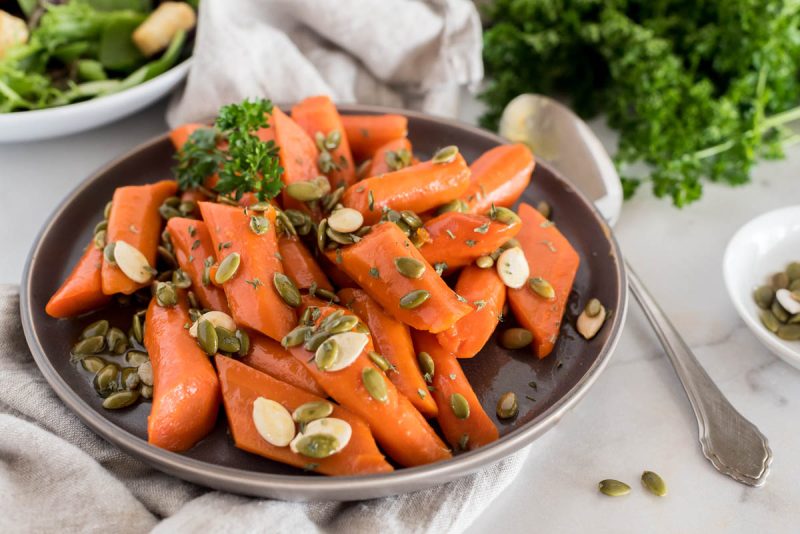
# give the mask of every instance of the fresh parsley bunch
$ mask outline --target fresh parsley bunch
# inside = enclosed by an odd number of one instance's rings
[[[506,103],[520,93],[529,92],[568,96],[574,108],[585,117],[604,112],[610,125],[620,132],[619,150],[615,157],[628,198],[647,180],[657,197],[669,196],[677,207],[700,199],[704,179],[735,185],[748,182],[752,165],[760,158],[783,157],[783,147],[800,139],[786,125],[800,115],[800,2],[773,0],[497,0],[487,10],[489,25],[484,35],[484,59],[490,81],[481,98],[489,105],[482,124],[494,128]],[[626,176],[626,169],[634,163],[645,163],[651,170],[649,178]]]

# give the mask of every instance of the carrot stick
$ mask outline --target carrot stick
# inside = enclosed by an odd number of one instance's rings
[[[90,243],[87,247],[70,274],[57,291],[52,295],[45,308],[47,314],[55,318],[63,318],[75,316],[100,308],[109,302],[110,297],[102,292],[101,271],[103,256],[103,252]]]
[[[457,320],[472,311],[472,307],[458,298],[416,248],[408,240],[405,235],[394,223],[384,222],[373,227],[372,231],[357,243],[327,253],[331,260],[341,257],[341,263],[336,263],[392,316],[413,328],[438,333],[451,327]],[[395,264],[395,258],[412,257],[424,266],[424,272],[418,280],[401,275]],[[430,297],[419,306],[403,308],[400,304],[401,299],[414,290],[428,291]]]
[[[344,407],[359,416],[369,425],[376,440],[387,454],[400,465],[413,466],[427,464],[451,457],[448,449],[423,417],[405,395],[401,394],[394,385],[368,357],[368,353],[373,349],[371,340],[352,364],[342,369],[332,372],[320,370],[313,361],[313,354],[301,346],[289,349],[292,355],[310,371],[319,385],[334,399]],[[382,378],[386,389],[386,401],[382,402],[373,398],[367,390],[362,380],[362,373],[365,368],[372,368]],[[325,306],[320,308],[319,322],[341,307]],[[306,299],[310,303],[316,300]]]
[[[445,263],[448,269],[457,268],[471,263],[480,256],[488,255],[510,239],[517,235],[520,230],[520,222],[516,221],[509,224],[493,221],[488,216],[455,212],[446,212],[426,222],[423,227],[428,231],[430,240],[421,246],[419,250],[428,262],[434,265],[438,263]]]
[[[394,369],[387,372],[387,376],[395,385],[426,418],[436,417],[438,409],[431,396],[426,394],[427,385],[419,368],[409,329],[406,325],[387,314],[379,304],[360,289],[345,288],[337,293],[344,305],[353,310],[368,327],[377,351],[387,359]]]
[[[220,262],[231,253],[240,254],[240,264],[234,276],[222,285],[233,317],[237,324],[260,332],[278,341],[295,326],[296,320],[295,312],[279,295],[273,284],[274,273],[283,273],[283,266],[278,254],[275,217],[277,212],[271,206],[260,214],[269,222],[267,231],[258,236],[250,227],[252,214],[245,214],[243,210],[237,207],[205,202],[200,202],[200,209],[209,231],[217,258]]]
[[[394,471],[378,449],[366,423],[350,411],[335,405],[330,417],[341,419],[348,422],[352,430],[351,438],[345,447],[337,453],[322,459],[309,458],[292,451],[289,446],[279,447],[268,442],[260,436],[253,420],[253,405],[257,398],[262,397],[280,403],[291,413],[298,407],[305,403],[325,400],[320,396],[314,395],[262,373],[227,357],[217,355],[215,359],[222,389],[224,404],[233,439],[238,448],[282,463],[328,475],[359,475]]]
[[[258,334],[251,334],[250,339],[250,350],[247,355],[240,358],[242,362],[256,369],[288,384],[319,396],[325,396],[324,390],[318,385],[313,377],[304,366],[297,361],[279,342]]]
[[[125,241],[140,251],[152,268],[155,264],[162,223],[162,218],[158,210],[165,199],[177,193],[177,182],[166,180],[152,184],[140,186],[127,186],[117,188],[114,194],[106,235],[107,242]],[[118,266],[104,261],[102,268],[102,282],[103,292],[109,295],[117,293],[130,294],[148,284],[140,284],[128,278]]]
[[[387,159],[387,155],[392,152],[396,153],[397,151],[405,150],[412,154],[412,146],[409,140],[405,136],[388,142],[377,149],[372,157],[367,176],[368,177],[376,176],[391,171]]]
[[[146,313],[144,344],[150,356],[154,379],[154,392],[151,412],[148,418],[148,442],[159,447],[176,452],[188,450],[211,431],[216,422],[220,398],[219,382],[209,359],[183,325],[191,322],[185,302],[185,296],[181,293],[178,305],[171,307],[160,307],[153,298]]]
[[[176,151],[180,151],[193,132],[199,129],[208,127],[207,125],[198,123],[189,123],[178,126],[169,132],[169,137]]]
[[[453,448],[471,450],[495,441],[499,436],[497,428],[480,403],[455,356],[444,349],[437,342],[435,336],[425,332],[415,331],[413,336],[416,349],[421,352],[427,352],[434,362],[433,389],[432,394],[439,408],[437,419],[447,441]],[[463,419],[457,417],[452,406],[452,398],[453,394],[461,394],[469,405],[469,416]]]
[[[491,337],[499,322],[501,317],[506,298],[506,287],[498,275],[496,269],[492,268],[483,269],[473,265],[464,268],[460,274],[454,290],[469,302],[474,307],[474,311],[462,318],[449,329],[436,335],[437,341],[448,351],[460,358],[470,358],[479,352]]]
[[[341,202],[346,206],[360,211],[364,217],[366,224],[373,224],[381,218],[384,207],[399,211],[410,210],[420,213],[461,197],[469,185],[469,169],[460,153],[452,162],[444,163],[423,162],[400,170],[365,179],[347,188]]]
[[[279,250],[287,276],[301,289],[308,289],[314,284],[318,287],[332,291],[333,287],[327,277],[310,252],[297,236],[289,236],[281,235],[278,242]]]
[[[519,214],[522,219],[522,229],[517,237],[528,261],[531,277],[540,277],[549,282],[555,290],[555,298],[551,300],[545,299],[534,292],[527,284],[521,288],[508,290],[509,303],[514,315],[521,325],[533,333],[533,350],[537,357],[544,358],[552,351],[557,338],[568,299],[580,261],[578,254],[563,235],[545,218],[534,208],[524,202],[519,209]]]
[[[519,198],[528,185],[535,165],[534,158],[527,146],[520,143],[506,145],[501,145],[486,152],[471,165],[471,183],[464,196],[471,213],[483,213],[490,209],[492,205],[510,208]]]
[[[167,228],[173,245],[175,256],[181,269],[188,275],[192,283],[191,289],[197,297],[204,308],[229,313],[229,308],[224,291],[211,283],[208,276],[204,277],[206,264],[215,261],[215,249],[206,225],[203,221],[174,217],[167,222]]]
[[[342,115],[341,120],[354,157],[358,160],[371,157],[382,145],[399,138],[407,137],[408,122],[406,117],[399,115],[389,114],[385,115]]]
[[[336,167],[330,172],[326,173],[333,189],[343,186],[348,186],[355,182],[355,167],[348,140],[346,135],[338,112],[334,104],[328,96],[316,96],[307,98],[294,106],[291,112],[292,118],[314,140],[318,133],[327,136],[334,131],[339,132],[340,138],[338,146],[334,149],[329,151],[332,162]]]
[[[287,185],[295,182],[312,180],[320,175],[317,165],[318,150],[312,138],[293,120],[277,107],[274,107],[270,123],[274,131],[275,141],[279,148],[279,159],[284,171],[282,175],[283,182]],[[309,212],[308,206],[290,197],[284,192],[282,196],[283,207],[287,209],[291,208]]]

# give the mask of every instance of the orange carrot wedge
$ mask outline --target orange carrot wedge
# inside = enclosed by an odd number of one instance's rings
[[[341,120],[354,157],[359,160],[369,158],[383,145],[389,142],[400,138],[407,137],[408,123],[407,118],[401,115],[386,114],[388,115],[342,115]]]
[[[479,352],[491,337],[499,322],[506,299],[506,287],[494,268],[481,269],[473,264],[464,268],[460,274],[455,288],[456,292],[463,297],[474,307],[474,311],[462,318],[446,331],[437,334],[437,341],[448,351],[460,358],[470,358]]]
[[[421,213],[461,197],[469,185],[469,169],[459,153],[452,162],[446,163],[423,162],[400,170],[368,178],[348,187],[343,196],[342,203],[346,206],[360,211],[364,217],[366,224],[373,224],[379,220],[385,207],[399,211],[410,210]]]
[[[308,351],[302,345],[290,349],[291,354],[310,371],[319,385],[338,403],[362,418],[369,426],[376,440],[387,454],[400,465],[413,466],[426,464],[449,458],[450,452],[425,419],[405,395],[401,394],[394,385],[369,358],[368,354],[373,348],[370,340],[364,349],[348,367],[332,372],[320,370],[314,361],[314,353]],[[385,388],[385,399],[380,401],[371,395],[363,382],[362,375],[367,368],[369,373],[376,373]],[[320,308],[321,313],[317,324],[340,307],[326,306]]]
[[[519,209],[519,214],[522,219],[522,229],[517,237],[528,261],[531,277],[540,277],[550,283],[555,291],[554,299],[548,300],[535,293],[527,284],[521,288],[508,290],[509,303],[515,317],[520,324],[533,333],[533,350],[537,357],[543,358],[550,354],[556,342],[567,302],[580,261],[578,254],[558,229],[530,205],[523,203]]]
[[[367,176],[370,177],[389,172],[393,170],[390,166],[387,156],[391,153],[396,153],[403,150],[407,151],[411,156],[412,152],[412,146],[410,142],[406,137],[393,140],[385,144],[378,148],[372,157]]]
[[[180,151],[193,132],[199,129],[208,127],[208,125],[197,123],[189,123],[178,126],[169,132],[169,137],[176,151]]]
[[[156,255],[160,237],[162,218],[158,210],[163,201],[177,192],[177,182],[166,180],[152,184],[140,186],[127,186],[117,188],[114,194],[106,235],[107,242],[125,241],[143,254],[151,267],[155,267]],[[117,293],[130,294],[148,284],[146,283],[137,283],[126,276],[118,266],[104,261],[102,268],[102,282],[103,292],[109,296]]]
[[[458,298],[400,229],[393,223],[385,222],[377,225],[357,243],[327,253],[329,258],[336,262],[340,258],[336,264],[352,278],[393,317],[414,328],[438,333],[449,328],[459,319],[472,311],[472,307]],[[424,269],[419,279],[409,278],[399,273],[394,261],[401,258],[412,258],[422,264]],[[408,304],[404,307],[401,303],[414,291],[428,292],[427,300],[415,306]]]
[[[344,288],[338,294],[342,303],[353,310],[358,317],[368,326],[377,352],[384,356],[393,367],[386,375],[423,415],[428,418],[435,417],[438,411],[436,404],[427,392],[427,385],[419,368],[409,329],[406,325],[387,314],[379,304],[360,289]]]
[[[205,273],[206,267],[214,262],[216,257],[215,249],[206,225],[203,221],[174,217],[168,220],[167,227],[179,266],[189,277],[192,283],[191,288],[204,308],[229,313],[229,309],[224,291],[211,283],[209,276]]]
[[[326,396],[325,392],[316,382],[311,373],[286,350],[279,342],[258,334],[251,334],[250,339],[250,350],[247,355],[240,358],[242,362],[281,381],[319,396]]]
[[[533,156],[527,146],[517,143],[496,147],[486,152],[471,165],[471,183],[464,197],[469,207],[471,213],[483,213],[490,209],[493,204],[497,206],[510,207],[517,201],[529,183],[535,164]]]
[[[274,131],[275,141],[279,148],[279,159],[284,171],[281,177],[285,185],[301,181],[308,181],[316,178],[320,173],[317,166],[318,150],[312,138],[293,120],[277,107],[274,107],[270,123]],[[287,209],[292,208],[309,212],[307,205],[290,197],[284,192],[282,196],[283,207]]]
[[[211,362],[184,325],[191,322],[185,302],[185,295],[180,295],[179,304],[172,307],[160,307],[153,298],[146,313],[144,344],[150,356],[154,379],[154,389],[151,413],[148,419],[148,442],[159,447],[176,452],[188,450],[211,431],[216,422],[220,398],[219,383]]]
[[[227,357],[218,355],[215,359],[222,389],[224,404],[233,439],[238,448],[282,463],[328,475],[360,475],[394,471],[378,449],[367,425],[362,419],[344,408],[335,405],[330,416],[346,421],[352,429],[350,440],[342,450],[328,457],[319,459],[306,457],[291,450],[289,446],[279,447],[268,442],[259,433],[253,420],[254,402],[260,397],[277,402],[286,408],[289,414],[304,403],[324,401],[321,397],[296,388]]]
[[[519,233],[521,225],[518,220],[507,224],[491,220],[488,216],[455,212],[446,212],[426,222],[423,227],[428,231],[430,240],[421,246],[419,250],[428,262],[434,265],[438,263],[445,263],[448,269],[457,268],[471,263],[480,256],[488,255]]]
[[[347,138],[338,112],[334,104],[328,96],[316,96],[307,98],[294,106],[291,111],[292,119],[314,140],[318,134],[326,136],[335,131],[339,133],[340,139],[338,145],[334,149],[329,151],[332,170],[326,173],[333,189],[343,186],[348,186],[355,182],[355,167]]]
[[[471,450],[485,445],[498,439],[499,433],[491,418],[487,415],[480,403],[455,356],[444,349],[436,342],[436,337],[428,333],[415,331],[413,336],[416,349],[420,352],[427,352],[434,362],[433,389],[432,394],[439,408],[437,420],[448,442],[454,449]],[[454,395],[460,395],[469,407],[467,417],[460,417],[466,412],[456,413],[458,403]]]
[[[269,223],[265,232],[258,236],[250,227],[252,214],[245,214],[241,208],[206,202],[200,202],[200,209],[208,229],[219,263],[230,254],[237,253],[240,257],[240,264],[233,277],[222,284],[233,317],[237,324],[260,332],[278,341],[296,325],[295,312],[279,295],[273,283],[274,275],[285,271],[279,258],[276,231],[276,212],[271,206],[261,214]]]
[[[327,277],[310,252],[298,237],[281,235],[278,242],[279,250],[286,274],[295,284],[300,289],[308,289],[314,284],[318,287],[332,291],[333,287]]]
[[[46,313],[55,318],[63,318],[75,316],[100,308],[109,302],[110,297],[102,292],[101,275],[101,269],[103,258],[103,252],[90,243],[68,277],[51,297],[46,306]]]

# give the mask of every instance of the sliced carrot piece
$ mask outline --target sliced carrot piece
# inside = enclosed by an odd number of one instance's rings
[[[464,268],[459,275],[455,290],[460,295],[466,299],[470,305],[474,307],[474,311],[463,317],[446,331],[437,334],[437,341],[448,351],[460,358],[470,358],[476,355],[483,347],[493,334],[500,320],[506,297],[506,287],[494,268],[481,269],[473,264]]]
[[[472,450],[497,440],[499,435],[497,428],[490,417],[485,412],[455,356],[444,349],[438,343],[435,336],[425,332],[415,331],[413,336],[416,349],[421,352],[428,352],[434,363],[433,389],[432,394],[439,408],[437,420],[449,444],[455,449]],[[457,416],[453,407],[453,398],[455,394],[461,395],[469,406],[468,416],[464,419]]]
[[[189,123],[178,126],[169,132],[169,137],[176,151],[180,151],[193,132],[199,129],[208,127],[208,125],[197,123]]]
[[[408,129],[408,119],[401,115],[387,114],[385,115],[342,115],[341,120],[354,157],[359,160],[371,157],[382,145],[399,138],[407,137]]]
[[[550,354],[557,339],[567,302],[580,262],[578,254],[558,229],[530,205],[523,203],[519,209],[519,214],[522,219],[522,229],[517,237],[528,261],[531,277],[541,277],[550,283],[555,291],[555,298],[551,300],[545,299],[534,292],[527,284],[521,288],[508,290],[509,304],[518,322],[533,333],[533,350],[537,357],[543,358]]]
[[[184,325],[191,322],[185,302],[185,295],[180,294],[178,305],[171,307],[160,307],[153,298],[146,313],[144,344],[150,356],[154,379],[154,389],[152,407],[148,420],[148,442],[161,448],[177,452],[188,450],[209,433],[216,423],[220,397],[219,381],[207,355],[201,349]]]
[[[283,182],[287,185],[295,182],[312,180],[321,174],[317,166],[318,150],[312,138],[293,120],[277,107],[274,107],[270,122],[274,131],[275,141],[279,148],[279,159],[284,171],[282,175]],[[284,192],[282,196],[282,203],[285,209],[292,208],[310,212],[308,206],[290,197]]]
[[[327,253],[329,258],[335,262],[393,317],[414,328],[438,333],[451,327],[457,320],[472,311],[472,307],[458,298],[400,229],[394,223],[384,222],[373,227],[372,231],[357,243]],[[422,263],[424,271],[419,279],[408,278],[399,273],[394,260],[408,256]],[[417,307],[401,307],[401,300],[413,291],[426,291],[430,296]]]
[[[411,143],[407,138],[403,137],[391,141],[378,148],[372,157],[368,172],[367,177],[375,176],[392,171],[389,165],[387,157],[390,152],[396,153],[402,150],[406,150],[410,154],[412,154],[412,147]]]
[[[420,213],[461,197],[469,185],[469,169],[459,153],[454,160],[448,163],[423,162],[400,170],[365,179],[347,188],[341,202],[346,206],[360,211],[364,217],[366,224],[373,224],[380,219],[384,208],[390,208],[398,211],[409,210]]]
[[[486,152],[471,165],[471,183],[464,196],[471,213],[483,213],[490,209],[492,205],[510,207],[517,201],[529,184],[535,164],[532,153],[525,144],[518,143],[507,145],[501,145]]]
[[[289,236],[281,235],[278,242],[279,250],[287,276],[301,289],[308,289],[314,284],[318,287],[332,291],[333,287],[322,269],[318,264],[311,253],[297,236]]]
[[[110,302],[110,296],[104,294],[102,290],[101,271],[103,256],[103,252],[90,243],[68,277],[51,297],[46,305],[45,312],[53,318],[63,318],[75,316],[100,308]]]
[[[281,381],[319,396],[325,396],[325,392],[316,382],[314,378],[303,365],[294,358],[280,343],[265,336],[253,333],[250,337],[250,344],[251,348],[247,355],[240,358],[242,362]]]
[[[427,393],[427,385],[419,368],[408,326],[387,314],[380,305],[361,289],[344,288],[338,294],[342,303],[353,311],[369,327],[376,350],[387,359],[394,368],[385,374],[423,415],[429,418],[437,416],[437,405]]]
[[[256,400],[261,397],[278,402],[291,413],[302,404],[325,400],[320,397],[294,387],[229,358],[217,354],[215,359],[220,380],[225,408],[231,431],[236,447],[272,460],[327,475],[360,475],[393,471],[393,467],[388,463],[378,449],[367,425],[363,420],[345,408],[335,405],[331,417],[347,421],[352,429],[352,435],[346,446],[339,452],[322,459],[311,458],[292,452],[289,446],[278,447],[265,440],[259,433],[253,420],[253,407]]]
[[[278,341],[296,325],[295,312],[278,294],[273,283],[274,274],[284,272],[281,260],[279,259],[275,220],[276,212],[271,206],[260,214],[269,221],[268,229],[260,236],[250,229],[251,214],[245,214],[241,208],[206,202],[200,202],[200,209],[207,226],[219,262],[230,254],[237,252],[240,256],[240,264],[234,276],[222,285],[233,317],[237,324],[262,333]]]
[[[125,241],[140,251],[152,268],[155,264],[162,223],[162,218],[158,210],[165,199],[177,193],[177,183],[169,179],[152,184],[140,186],[127,186],[117,188],[113,196],[113,201],[106,234],[107,242]],[[104,261],[102,268],[102,291],[108,295],[119,293],[130,294],[148,285],[135,282],[126,276],[119,267]]]

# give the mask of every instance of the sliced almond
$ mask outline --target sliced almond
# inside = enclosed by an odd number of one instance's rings
[[[529,266],[523,250],[519,247],[513,247],[504,251],[498,258],[496,262],[496,268],[499,276],[506,286],[515,289],[523,287],[528,279],[530,272]]]
[[[794,315],[800,312],[800,303],[794,297],[791,291],[787,289],[778,289],[775,294],[775,296],[778,302],[790,315]]]
[[[189,330],[191,336],[197,338],[198,324],[200,320],[205,320],[211,323],[215,327],[221,327],[231,332],[235,332],[237,330],[237,326],[234,320],[226,313],[218,311],[209,311],[198,318],[198,320],[193,323]]]
[[[297,444],[303,437],[319,434],[323,434],[330,435],[336,438],[338,445],[334,452],[338,452],[345,448],[352,436],[352,427],[347,421],[337,418],[329,417],[320,419],[314,420],[306,424],[303,432],[299,432],[290,443],[290,448],[293,452],[298,453]]]
[[[357,231],[362,225],[364,221],[363,215],[355,209],[344,207],[333,211],[328,218],[328,226],[334,230],[343,233],[351,233]]]
[[[295,434],[295,424],[290,413],[284,406],[277,402],[263,397],[259,397],[254,401],[253,408],[253,421],[260,436],[269,443],[278,447],[288,446],[293,439]]]
[[[590,316],[586,309],[578,316],[576,327],[581,336],[588,340],[593,338],[604,324],[607,314],[605,307],[601,305],[599,312],[594,316]]]
[[[349,366],[355,361],[365,348],[368,342],[368,336],[363,333],[351,331],[337,334],[328,338],[328,341],[334,341],[338,347],[337,357],[330,366],[325,369],[330,372],[341,370]],[[323,350],[324,343],[317,348],[317,352]]]
[[[153,276],[153,271],[146,258],[138,249],[124,241],[120,240],[115,242],[114,251],[114,261],[126,277],[137,283],[143,284],[148,282]]]

